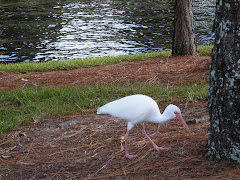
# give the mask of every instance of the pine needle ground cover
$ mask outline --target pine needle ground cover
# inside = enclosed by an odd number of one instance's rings
[[[0,101],[1,123],[2,133],[0,137],[0,173],[2,179],[240,179],[240,166],[232,162],[219,163],[205,160],[205,148],[208,138],[209,117],[207,111],[207,96],[209,63],[210,57],[187,57],[174,57],[156,58],[144,61],[132,62],[123,62],[116,64],[94,67],[42,73],[37,72],[17,73],[4,73],[0,74],[1,82],[1,96]],[[152,149],[151,144],[141,135],[141,126],[137,126],[130,132],[129,143],[130,152],[139,155],[135,160],[123,159],[124,151],[124,135],[126,131],[126,122],[109,116],[100,116],[95,114],[96,109],[105,103],[124,96],[141,92],[152,97],[158,102],[161,112],[171,102],[181,107],[183,117],[187,122],[193,136],[191,139],[178,122],[174,120],[164,125],[146,124],[146,131],[155,143],[160,146],[171,147],[171,150],[158,152]],[[28,83],[35,83],[36,86],[29,88],[24,85]],[[9,123],[11,119],[15,119],[13,124]],[[103,75],[96,77],[96,72]],[[29,81],[21,81],[22,78]]]

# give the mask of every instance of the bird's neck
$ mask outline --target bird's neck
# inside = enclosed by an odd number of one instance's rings
[[[171,119],[167,117],[169,116],[165,116],[167,115],[163,113],[164,114],[160,114],[159,112],[159,114],[152,118],[151,120],[153,123],[157,123],[162,124],[170,120]]]

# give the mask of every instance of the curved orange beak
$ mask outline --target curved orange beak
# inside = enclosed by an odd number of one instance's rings
[[[176,112],[175,112],[177,120],[185,127],[188,132],[189,136],[191,137],[192,136],[190,131],[186,123],[180,113]]]

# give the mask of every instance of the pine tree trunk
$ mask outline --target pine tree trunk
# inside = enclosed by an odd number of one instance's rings
[[[207,157],[213,160],[221,161],[228,160],[232,160],[240,163],[240,0],[217,0],[216,12],[214,25],[215,39],[211,60],[210,69],[209,105],[210,121],[209,138],[207,146]]]
[[[197,53],[197,48],[196,41],[194,24],[193,13],[193,0],[175,0],[175,11],[174,30],[173,39],[172,54],[173,56],[182,55],[196,55]]]

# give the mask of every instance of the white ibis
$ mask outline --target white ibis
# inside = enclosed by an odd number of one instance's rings
[[[97,110],[97,114],[108,114],[122,119],[128,121],[127,127],[127,131],[125,135],[125,157],[131,159],[138,155],[130,155],[128,149],[128,139],[129,131],[133,128],[135,124],[142,123],[142,133],[150,142],[157,151],[162,150],[167,150],[170,148],[159,147],[152,141],[145,131],[144,122],[148,122],[159,123],[161,124],[167,122],[167,121],[175,118],[185,127],[191,137],[191,134],[187,125],[183,119],[181,115],[180,109],[176,106],[171,104],[167,106],[162,115],[156,102],[151,98],[145,95],[138,94],[124,97],[120,99],[110,102],[104,105]]]

